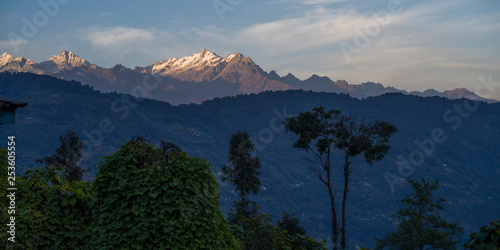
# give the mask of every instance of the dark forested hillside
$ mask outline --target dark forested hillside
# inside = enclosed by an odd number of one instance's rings
[[[397,209],[396,201],[411,190],[410,185],[402,181],[403,177],[424,177],[428,180],[441,179],[438,195],[446,197],[449,211],[445,217],[453,221],[460,220],[467,234],[499,216],[500,204],[500,105],[474,102],[465,99],[451,100],[436,97],[425,98],[394,93],[360,100],[341,94],[298,91],[271,92],[210,100],[200,105],[183,105],[175,106],[162,102],[137,98],[120,94],[103,94],[75,81],[64,81],[49,76],[24,73],[0,73],[0,95],[28,102],[28,107],[18,110],[15,125],[1,125],[0,130],[0,143],[5,144],[7,136],[15,135],[17,140],[18,165],[29,168],[36,165],[33,160],[52,154],[58,146],[58,136],[69,130],[75,131],[84,142],[82,167],[90,167],[94,172],[101,157],[117,151],[124,142],[138,134],[157,144],[163,139],[172,140],[190,155],[206,159],[213,164],[212,168],[217,177],[227,158],[229,137],[238,130],[249,131],[262,164],[262,189],[253,199],[260,204],[263,210],[278,218],[282,211],[293,212],[313,237],[327,240],[329,219],[327,194],[303,159],[307,154],[291,147],[297,136],[285,132],[280,119],[320,106],[362,116],[368,121],[385,120],[395,125],[399,130],[391,138],[390,144],[392,148],[382,161],[369,165],[358,159],[354,163],[348,207],[349,226],[347,230],[349,245],[373,247],[375,237],[382,237],[394,226],[390,224],[391,216]],[[221,192],[220,199],[225,212],[236,195],[228,184],[219,182]],[[340,156],[333,160],[340,166]]]

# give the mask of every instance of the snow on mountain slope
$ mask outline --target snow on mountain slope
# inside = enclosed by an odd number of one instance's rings
[[[296,88],[283,82],[268,79],[265,72],[256,64],[249,57],[245,57],[239,53],[228,55],[225,59],[217,54],[204,48],[200,53],[179,59],[173,58],[152,64],[148,68],[152,74],[157,74],[161,76],[167,76],[179,80],[187,82],[220,81],[227,81],[231,83],[238,83],[241,85],[238,89],[240,93],[256,93],[268,90],[274,91],[294,89]]]
[[[22,57],[15,58],[11,55],[9,53],[5,52],[0,57],[0,71],[6,71],[27,72],[34,69],[30,66],[34,64],[34,62],[21,56]]]
[[[51,61],[58,65],[63,64],[70,65],[73,67],[90,66],[90,63],[80,57],[76,55],[72,52],[65,51],[61,51],[58,56],[51,56],[48,61]]]
[[[46,74],[51,74],[60,72],[66,70],[71,70],[75,68],[87,68],[92,65],[84,59],[76,55],[72,52],[65,51],[61,51],[58,56],[50,56],[49,60],[37,64],[37,68],[38,68],[46,72]]]
[[[227,63],[242,54],[237,53],[230,55],[225,59],[215,53],[205,49],[199,53],[179,59],[177,58],[171,58],[167,60],[154,63],[155,64],[150,65],[153,74],[163,74],[161,75],[176,73],[174,72],[193,70],[202,70],[207,68],[205,67],[215,67],[222,63]]]
[[[355,85],[350,84],[343,80],[332,81],[330,78],[313,75],[305,80],[301,80],[289,73],[287,76],[281,77],[274,71],[267,73],[249,57],[246,57],[239,53],[231,54],[224,58],[204,48],[201,52],[181,58],[172,58],[154,63],[146,67],[127,68],[120,65],[110,68],[104,68],[90,63],[72,52],[62,51],[57,56],[52,56],[46,61],[39,63],[21,57],[15,58],[8,53],[3,53],[0,57],[0,72],[8,71],[13,72],[27,72],[39,74],[45,74],[60,78],[79,81],[106,92],[116,91],[128,94],[148,76],[154,75],[156,80],[160,79],[161,88],[157,88],[149,97],[156,99],[178,103],[188,103],[194,100],[204,100],[208,98],[220,97],[228,95],[258,93],[264,91],[279,91],[293,89],[299,89],[340,93],[345,93],[357,98],[365,98],[369,96],[375,96],[390,92],[398,92],[422,96],[437,96],[446,97],[451,99],[464,98],[489,102],[497,101],[483,98],[465,89],[458,89],[441,92],[430,90],[423,92],[414,91],[410,93],[391,87],[386,87],[381,84],[369,82]]]
[[[153,74],[159,74],[163,75],[174,74],[178,72],[186,71],[191,70],[202,70],[206,67],[214,67],[220,63],[225,61],[224,59],[216,54],[206,49],[197,54],[194,54],[191,56],[184,57],[180,59],[176,58],[171,58],[167,60],[155,63],[150,66]]]
[[[8,53],[7,52],[3,53],[0,57],[0,66],[3,66],[10,62],[14,60],[14,57]]]

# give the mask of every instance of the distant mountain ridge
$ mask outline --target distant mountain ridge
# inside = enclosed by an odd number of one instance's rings
[[[62,51],[56,56],[51,56],[49,60],[37,63],[23,57],[15,58],[7,52],[0,56],[0,72],[25,72],[49,75],[63,79],[79,81],[103,92],[114,92],[130,94],[145,81],[155,88],[147,90],[146,97],[169,102],[173,104],[196,103],[216,97],[221,97],[233,95],[259,93],[265,91],[280,91],[296,89],[310,90],[317,92],[328,92],[348,94],[359,99],[393,92],[426,97],[433,96],[445,97],[451,99],[465,98],[492,103],[497,100],[483,98],[464,88],[441,92],[431,89],[422,92],[416,91],[409,92],[391,87],[386,87],[379,83],[368,82],[357,85],[350,84],[344,80],[334,81],[327,77],[322,77],[315,74],[305,80],[300,80],[290,73],[285,76],[280,76],[273,70],[267,73],[249,57],[245,57],[239,53],[231,54],[224,58],[211,51],[204,49],[199,53],[181,58],[172,58],[154,63],[148,66],[131,69],[118,64],[111,68],[106,68],[93,64],[71,52]]]

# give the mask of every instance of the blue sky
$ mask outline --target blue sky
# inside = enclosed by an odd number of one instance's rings
[[[16,57],[23,56],[38,62],[43,61],[63,50],[71,51],[92,63],[105,67],[121,64],[129,67],[149,65],[157,61],[175,57],[187,56],[206,48],[224,57],[237,52],[250,57],[266,71],[276,70],[278,74],[285,75],[290,72],[303,80],[314,74],[327,76],[335,80],[344,79],[353,84],[371,81],[408,90],[424,90],[430,88],[441,90],[465,87],[474,92],[481,83],[477,78],[491,79],[494,91],[480,90],[481,95],[500,99],[500,0],[463,0],[419,1],[373,0],[369,1],[317,0],[220,0],[106,1],[46,0],[35,1],[21,0],[17,1],[1,1],[0,6],[0,53],[8,52]],[[34,26],[37,31],[27,28],[26,22]],[[41,5],[49,4],[48,10]]]

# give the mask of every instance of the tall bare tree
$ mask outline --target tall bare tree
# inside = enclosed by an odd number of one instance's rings
[[[328,190],[331,208],[332,218],[331,224],[332,228],[332,238],[334,249],[338,249],[339,241],[339,233],[341,237],[340,242],[342,249],[346,249],[346,207],[347,195],[349,188],[349,177],[352,172],[352,158],[363,153],[366,161],[371,164],[375,161],[381,160],[390,148],[388,144],[389,138],[392,133],[396,132],[396,128],[385,121],[379,121],[368,123],[358,119],[357,116],[345,116],[338,110],[333,110],[325,111],[324,107],[317,107],[293,117],[288,117],[283,120],[287,132],[292,132],[300,137],[292,146],[312,153],[313,157],[307,159],[312,165],[308,167],[318,175],[319,180],[326,185]],[[336,187],[332,180],[333,170],[332,159],[332,155],[335,148],[344,152],[343,167],[344,186],[342,198],[341,225],[339,228],[337,216],[336,199]]]

